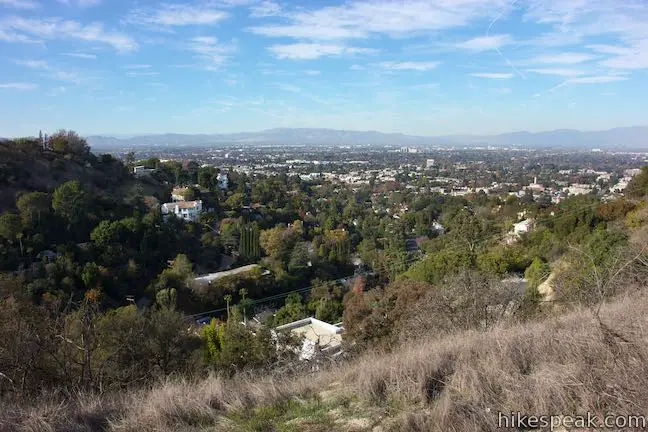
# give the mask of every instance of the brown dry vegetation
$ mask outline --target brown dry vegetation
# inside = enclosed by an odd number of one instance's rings
[[[574,414],[611,412],[617,414],[641,414],[648,410],[648,377],[644,366],[648,360],[648,304],[636,293],[603,306],[599,320],[589,309],[581,309],[559,317],[506,327],[500,326],[485,332],[465,331],[438,339],[431,335],[386,354],[368,353],[350,362],[327,371],[289,378],[242,376],[230,379],[213,376],[199,381],[167,381],[147,390],[119,395],[97,397],[82,395],[68,403],[42,402],[30,407],[5,406],[0,409],[0,430],[41,431],[83,431],[248,430],[372,430],[457,431],[496,430],[497,412],[519,411],[531,414]]]

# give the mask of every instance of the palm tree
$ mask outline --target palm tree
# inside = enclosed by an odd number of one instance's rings
[[[227,317],[229,322],[230,312],[230,303],[232,300],[232,295],[230,294],[228,294],[224,296],[226,303]]]
[[[242,299],[241,302],[243,306],[243,310],[244,324],[246,323],[246,307],[245,309],[246,303],[246,299],[247,291],[245,288],[241,288],[239,291],[239,293]]]

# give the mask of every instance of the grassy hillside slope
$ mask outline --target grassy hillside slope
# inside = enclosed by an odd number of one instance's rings
[[[17,195],[22,192],[51,192],[59,185],[71,180],[78,180],[85,187],[98,194],[126,200],[130,200],[136,196],[151,196],[164,197],[168,192],[166,188],[151,178],[135,179],[124,165],[108,155],[97,156],[90,154],[83,156],[43,149],[36,140],[21,139],[23,140],[0,140],[0,212],[14,209]]]
[[[232,379],[212,377],[195,381],[168,381],[148,390],[128,394],[96,396],[80,395],[70,403],[44,402],[31,407],[4,407],[0,412],[0,430],[151,431],[401,431],[496,431],[498,412],[518,411],[529,414],[580,414],[591,413],[640,414],[648,410],[648,375],[645,370],[648,353],[648,306],[639,292],[603,306],[598,318],[589,310],[581,309],[556,318],[498,328],[485,332],[462,332],[439,339],[432,336],[403,346],[389,354],[368,353],[350,362],[325,371],[288,377],[252,377],[240,375]]]

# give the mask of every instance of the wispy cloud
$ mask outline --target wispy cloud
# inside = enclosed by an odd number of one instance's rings
[[[96,59],[98,57],[94,54],[82,53],[61,53],[62,56],[70,57],[74,58],[92,60]]]
[[[20,60],[14,60],[14,63],[18,65],[26,67],[32,69],[38,69],[47,70],[51,69],[47,61],[41,60],[22,60],[18,59]]]
[[[525,70],[528,72],[545,75],[551,75],[565,77],[574,77],[581,76],[586,74],[586,72],[582,70],[561,68],[535,68]]]
[[[0,83],[0,89],[24,90],[34,90],[38,89],[38,84],[34,83],[16,82],[9,82],[7,83]]]
[[[601,76],[590,76],[586,77],[572,78],[567,81],[568,84],[595,84],[615,82],[620,81],[624,81],[628,79],[628,77],[622,76],[616,76],[605,75]]]
[[[118,32],[105,30],[102,23],[93,23],[85,25],[73,20],[66,20],[59,18],[27,18],[12,16],[0,22],[0,39],[3,33],[18,42],[33,41],[29,36],[33,36],[48,40],[65,39],[70,39],[108,44],[112,46],[119,51],[130,51],[138,48],[138,44],[128,35]]]
[[[615,55],[612,57],[602,61],[599,63],[603,66],[615,69],[648,69],[648,37],[646,38],[635,42],[630,46],[592,46],[592,48],[600,52]]]
[[[582,63],[596,58],[597,57],[591,54],[572,52],[566,52],[567,53],[541,55],[531,59],[531,63],[554,64],[569,64],[567,65]]]
[[[301,9],[290,11],[282,9],[280,14],[283,22],[279,24],[267,24],[248,27],[248,31],[262,36],[295,39],[293,44],[272,45],[269,50],[279,58],[290,59],[315,59],[325,56],[336,56],[364,52],[369,48],[356,48],[349,41],[355,39],[367,39],[373,36],[382,35],[394,38],[412,37],[431,31],[440,30],[463,26],[478,18],[494,16],[500,11],[509,9],[508,0],[468,0],[446,1],[439,7],[431,6],[428,0],[412,0],[405,4],[400,0],[386,0],[378,1],[360,0],[336,6],[330,6],[308,10]],[[503,38],[499,43],[507,42]]]
[[[509,44],[513,42],[512,38],[507,34],[498,35],[482,36],[470,39],[456,44],[455,46],[458,48],[477,52],[498,49],[505,45]]]
[[[159,76],[160,74],[159,72],[151,71],[131,71],[126,74],[127,76],[132,77],[148,77]]]
[[[38,2],[33,0],[0,0],[0,6],[10,7],[17,9],[35,9],[40,6]]]
[[[40,70],[46,72],[45,76],[56,80],[69,82],[79,84],[81,80],[77,72],[67,71],[59,69],[51,65],[47,61],[41,60],[14,60],[14,63],[21,66],[36,70]]]
[[[251,17],[256,18],[275,16],[280,15],[282,11],[282,8],[280,4],[269,0],[265,0],[260,3],[252,6],[251,9]]]
[[[495,79],[509,79],[515,76],[514,75],[513,73],[471,73],[472,76],[480,78]]]
[[[218,69],[228,60],[230,56],[236,49],[236,45],[233,43],[225,43],[220,41],[216,38],[211,36],[201,36],[192,38],[188,43],[187,46],[189,50],[197,55],[197,57],[205,63],[204,68],[210,70],[214,70]]]
[[[226,19],[229,15],[227,12],[215,7],[208,3],[198,4],[164,3],[154,8],[139,8],[131,11],[124,21],[129,24],[150,26],[153,27],[168,27],[194,25],[212,25],[220,22]]]
[[[280,59],[294,59],[305,60],[316,59],[322,57],[361,54],[372,54],[377,52],[377,50],[368,48],[349,47],[343,44],[302,43],[296,43],[285,45],[271,45],[268,49],[274,56]]]
[[[384,69],[393,70],[403,70],[422,71],[426,71],[431,70],[435,68],[439,65],[439,62],[418,62],[412,61],[400,62],[387,61],[378,63],[378,66]]]
[[[150,64],[131,64],[123,66],[124,69],[134,70],[149,69],[152,67]]]
[[[373,1],[366,0],[346,3],[338,6],[330,6],[307,11],[302,10],[281,14],[288,20],[288,24],[278,25],[263,25],[249,28],[253,33],[273,37],[290,37],[299,39],[328,40],[355,38],[366,38],[373,34],[382,34],[393,36],[415,35],[426,31],[446,29],[466,25],[476,18],[496,15],[501,10],[509,8],[507,0],[470,0],[444,1],[442,6],[435,7],[426,0],[413,0],[405,4],[399,0],[391,0]]]

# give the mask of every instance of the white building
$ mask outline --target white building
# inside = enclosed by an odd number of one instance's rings
[[[513,225],[513,233],[518,236],[522,234],[530,232],[533,228],[534,223],[532,219],[526,219]]]
[[[161,209],[162,214],[165,220],[171,215],[186,220],[184,221],[193,222],[197,221],[202,211],[202,203],[201,199],[196,201],[183,201],[167,203],[162,204]]]
[[[335,355],[341,351],[342,335],[343,328],[339,325],[335,325],[324,322],[311,317],[280,326],[275,329],[276,332],[290,331],[295,334],[303,337],[303,342],[300,354],[300,360],[309,360],[315,356],[319,352]]]
[[[149,175],[156,170],[147,168],[143,165],[140,166],[136,166],[133,168],[133,172],[136,177],[139,177]]]
[[[434,166],[435,164],[435,159],[427,159],[426,162],[426,168],[430,168]]]

